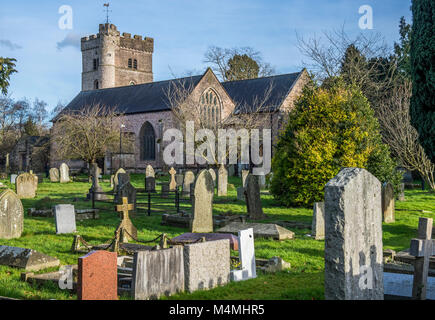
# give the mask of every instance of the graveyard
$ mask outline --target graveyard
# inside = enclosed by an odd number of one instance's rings
[[[321,300],[325,298],[324,286],[325,276],[325,242],[311,237],[312,208],[287,208],[276,202],[266,189],[261,189],[261,202],[266,219],[254,222],[271,223],[280,223],[294,233],[294,238],[278,241],[271,238],[255,238],[255,258],[267,260],[273,257],[279,257],[290,264],[290,268],[269,273],[257,267],[257,278],[235,282],[207,290],[177,293],[160,299],[196,299],[219,300],[234,299],[249,300],[253,299],[272,300],[298,299],[303,300]],[[75,253],[71,251],[74,235],[79,235],[90,244],[95,245],[105,243],[112,238],[120,220],[113,205],[95,202],[94,206],[99,209],[99,219],[76,220],[76,233],[56,234],[56,223],[54,217],[29,216],[27,211],[31,208],[38,210],[62,204],[73,204],[76,210],[92,209],[92,201],[86,201],[86,195],[92,186],[87,175],[73,177],[76,182],[63,183],[51,182],[48,177],[38,184],[36,198],[22,199],[24,211],[24,227],[21,237],[8,240],[0,240],[0,245],[32,249],[49,256],[59,259],[61,265],[74,265],[85,253]],[[417,189],[406,189],[405,194],[405,201],[395,201],[395,223],[383,223],[383,250],[391,249],[397,252],[409,248],[410,240],[416,236],[419,217],[435,218],[435,194]],[[50,282],[31,284],[22,280],[22,269],[1,265],[0,270],[0,296],[21,299],[77,299],[77,295],[70,291],[60,289],[57,283]],[[184,228],[161,225],[163,212],[152,211],[149,217],[146,208],[131,216],[131,221],[137,229],[137,239],[145,243],[152,240],[164,233],[171,239],[191,230]],[[218,196],[217,189],[213,201],[213,215],[247,215],[246,202],[237,199],[237,190],[242,184],[242,178],[230,176],[228,180],[227,196]],[[136,188],[144,188],[144,174],[130,174],[131,184]],[[103,176],[99,184],[104,192],[111,192],[110,176]],[[156,179],[156,194],[161,192],[161,183],[170,183],[169,174]],[[33,272],[39,274],[60,270],[59,266]],[[15,186],[8,180],[0,180],[3,185],[14,190]],[[133,299],[129,294],[119,295],[120,299]],[[231,250],[231,256],[237,256],[238,252]]]

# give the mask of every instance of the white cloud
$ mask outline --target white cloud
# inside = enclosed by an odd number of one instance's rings
[[[11,42],[10,40],[4,40],[0,39],[0,46],[8,48],[11,50],[15,50],[20,49],[23,47],[19,45]]]
[[[73,33],[69,33],[62,41],[58,42],[57,43],[57,49],[60,50],[61,50],[67,47],[71,47],[75,48],[80,49],[81,40],[81,36],[77,34]]]

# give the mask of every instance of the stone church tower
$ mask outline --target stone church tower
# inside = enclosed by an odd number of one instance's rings
[[[106,23],[99,26],[99,34],[81,38],[82,64],[82,91],[125,86],[153,82],[152,59],[154,48],[154,40],[151,38],[146,38],[136,35],[132,38],[130,33],[123,33],[121,36],[115,25]]]

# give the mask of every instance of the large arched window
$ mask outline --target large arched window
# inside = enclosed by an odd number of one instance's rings
[[[140,134],[140,157],[142,161],[147,161],[151,160],[154,161],[156,157],[156,151],[155,153],[156,145],[156,138],[154,130],[152,126],[149,122],[145,122],[141,129]]]
[[[213,89],[209,88],[203,93],[200,100],[201,108],[201,119],[207,126],[212,127],[216,127],[221,120],[221,101],[216,93]]]

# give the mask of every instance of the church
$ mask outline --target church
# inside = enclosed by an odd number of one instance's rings
[[[308,79],[308,74],[305,69],[295,73],[245,80],[221,82],[209,67],[203,74],[183,78],[154,82],[152,64],[154,48],[154,39],[126,33],[120,33],[115,25],[107,23],[99,25],[99,33],[81,39],[82,62],[82,90],[66,107],[63,111],[74,111],[90,105],[99,104],[110,108],[115,107],[122,113],[122,125],[119,130],[121,136],[128,136],[133,143],[132,147],[117,151],[107,152],[105,157],[97,162],[103,168],[105,174],[109,174],[121,167],[131,172],[144,172],[147,165],[151,165],[155,168],[161,168],[165,166],[162,155],[165,146],[162,142],[163,134],[166,130],[174,127],[177,120],[168,101],[167,93],[174,84],[181,83],[188,89],[189,98],[194,99],[216,121],[242,113],[251,113],[259,97],[263,97],[261,108],[261,115],[264,119],[262,127],[272,130],[272,141],[276,141],[285,121],[285,116],[292,108]],[[63,162],[67,163],[72,171],[87,167],[82,160],[57,159],[56,148],[51,146],[50,167],[57,167]]]

